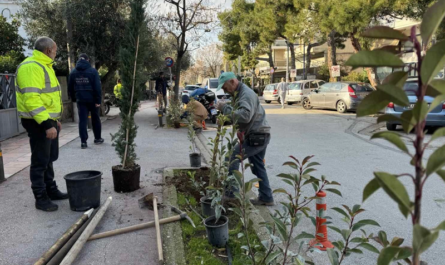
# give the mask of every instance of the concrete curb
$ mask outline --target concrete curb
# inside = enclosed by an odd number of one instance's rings
[[[173,222],[168,224],[163,224],[161,233],[163,245],[164,257],[164,265],[185,265],[185,253],[181,227],[180,222]],[[172,185],[164,186],[163,193],[163,204],[177,206],[177,193],[176,188]],[[164,184],[167,177],[174,177],[174,168],[164,168],[163,178]],[[162,218],[165,218],[176,215],[178,214],[174,213],[167,207],[162,212]]]

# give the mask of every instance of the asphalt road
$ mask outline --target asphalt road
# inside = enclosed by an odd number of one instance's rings
[[[382,140],[369,140],[370,131],[379,129],[368,129],[376,123],[376,119],[370,117],[357,119],[353,113],[339,114],[335,111],[315,110],[306,111],[299,106],[294,105],[282,110],[279,104],[262,104],[266,110],[268,121],[272,128],[271,133],[272,140],[267,150],[266,158],[266,164],[272,189],[284,188],[291,192],[290,187],[279,179],[277,175],[284,172],[288,173],[293,171],[288,167],[282,167],[283,163],[289,160],[291,154],[300,160],[309,155],[316,156],[311,160],[321,163],[314,175],[319,178],[324,175],[330,180],[334,180],[341,183],[339,190],[343,193],[343,198],[328,192],[327,202],[328,210],[327,214],[333,218],[334,225],[343,229],[347,228],[340,215],[328,208],[340,207],[343,203],[351,207],[356,204],[362,204],[362,196],[364,187],[373,177],[373,171],[384,171],[398,174],[415,172],[409,164],[409,157]],[[359,219],[375,219],[382,227],[369,226],[364,228],[370,233],[376,233],[380,230],[386,231],[389,238],[398,237],[405,238],[406,244],[411,244],[412,238],[412,226],[410,218],[405,219],[400,212],[396,203],[389,198],[383,191],[379,190],[361,206],[367,211],[359,215]],[[441,205],[434,200],[445,198],[444,190],[445,184],[438,176],[432,176],[424,187],[422,210],[422,225],[431,228],[436,226],[445,219],[444,205]],[[444,264],[445,254],[443,250],[445,243],[445,236],[443,232],[434,245],[422,255],[422,259],[430,264]],[[342,264],[376,264],[377,254],[364,250],[364,255],[354,254],[348,257]],[[303,231],[313,233],[315,229],[309,219],[300,223],[297,233]],[[317,264],[329,264],[326,253],[315,253],[310,255]],[[285,200],[284,194],[275,194],[276,206],[270,207],[271,211],[283,209],[279,202]],[[407,178],[401,180],[406,186],[412,199],[414,190],[411,180]],[[328,238],[332,241],[340,240],[342,236],[329,229]],[[215,129],[211,128],[203,133],[207,137],[215,136]],[[309,185],[306,190],[306,195],[312,195],[313,189]],[[431,148],[426,151],[427,157],[435,150]],[[252,172],[247,172],[247,179],[253,178]],[[315,203],[309,206],[315,210]],[[358,231],[356,236],[361,236]]]

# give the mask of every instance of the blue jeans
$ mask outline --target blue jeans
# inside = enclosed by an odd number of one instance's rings
[[[271,136],[267,134],[265,144],[262,146],[249,146],[247,139],[243,144],[244,154],[243,161],[247,158],[249,162],[252,166],[251,168],[252,172],[257,178],[262,179],[259,182],[259,199],[264,202],[273,202],[273,197],[268,178],[264,162],[267,146],[270,141]],[[231,175],[234,170],[239,170],[240,162],[239,158],[235,157],[240,154],[239,143],[234,147],[234,151],[231,157],[231,161],[233,161],[229,167],[229,175]],[[238,191],[238,188],[232,185],[228,190],[229,191],[226,196],[232,197],[234,192]]]

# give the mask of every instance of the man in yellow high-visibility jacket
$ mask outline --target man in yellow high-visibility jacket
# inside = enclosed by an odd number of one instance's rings
[[[116,97],[116,98],[120,100],[121,99],[122,99],[121,89],[122,89],[121,79],[118,79],[117,81],[117,85],[115,85],[114,90],[114,94]]]
[[[30,173],[31,185],[36,201],[35,208],[45,211],[56,211],[59,207],[50,200],[60,200],[67,199],[68,195],[59,190],[54,179],[54,175],[53,162],[58,159],[58,135],[61,129],[61,125],[59,121],[62,115],[62,103],[60,86],[52,66],[57,52],[57,45],[53,40],[47,37],[41,37],[35,42],[33,56],[27,58],[18,66],[16,76],[16,87],[17,109],[23,125],[27,132],[30,139],[31,153],[32,151]]]

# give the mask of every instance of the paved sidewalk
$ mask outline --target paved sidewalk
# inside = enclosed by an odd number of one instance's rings
[[[5,178],[7,179],[17,173],[29,166],[30,166],[31,152],[29,143],[29,139],[26,132],[14,137],[13,137],[1,142],[1,144],[3,155],[3,159],[5,174]],[[77,123],[74,122],[62,123],[62,130],[59,135],[59,148],[65,145],[79,137],[78,127]],[[102,122],[106,121],[108,117],[101,117]]]
[[[153,212],[146,209],[139,209],[138,202],[139,198],[149,193],[154,193],[162,200],[162,186],[156,184],[162,182],[162,172],[164,167],[182,167],[189,166],[189,145],[186,128],[177,129],[155,128],[158,118],[153,101],[143,103],[135,118],[139,127],[136,142],[137,146],[138,162],[141,166],[141,189],[131,193],[123,194],[114,192],[111,171],[111,166],[119,164],[119,159],[112,145],[110,134],[118,130],[120,123],[120,117],[103,122],[103,136],[105,143],[101,145],[91,145],[87,150],[82,150],[78,141],[72,141],[60,148],[59,160],[55,162],[56,180],[61,190],[67,190],[63,176],[69,173],[82,170],[98,170],[103,172],[101,202],[102,204],[108,196],[113,196],[113,201],[97,227],[95,233],[107,231],[154,220]],[[29,178],[29,166],[0,184],[0,265],[32,264],[81,216],[82,212],[74,212],[70,210],[68,201],[58,201],[59,208],[57,212],[47,213],[35,209]],[[157,255],[156,235],[154,227],[118,236],[96,240],[87,243],[74,263],[80,265],[124,264],[128,265],[151,264],[158,264]]]

